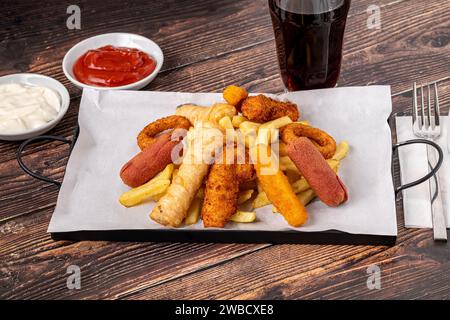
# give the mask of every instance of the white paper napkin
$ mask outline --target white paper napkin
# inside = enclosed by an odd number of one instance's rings
[[[419,185],[403,191],[403,201],[404,207],[405,227],[410,228],[432,228],[432,219],[430,197],[429,185],[428,181]],[[418,179],[428,174],[426,145],[413,144],[399,148],[399,157],[401,172],[401,182],[404,184]],[[441,117],[441,135],[436,142],[442,149],[444,153],[444,161],[439,171],[440,181],[440,186],[443,204],[446,215],[447,226],[450,226],[450,157],[447,148],[448,117]],[[396,117],[396,123],[397,139],[399,142],[411,139],[418,139],[412,132],[412,117]]]

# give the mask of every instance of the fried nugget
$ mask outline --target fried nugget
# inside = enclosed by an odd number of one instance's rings
[[[248,93],[247,92],[244,88],[233,85],[230,85],[224,89],[223,94],[224,99],[226,100],[228,104],[235,106],[240,113],[240,109],[242,101],[248,97]]]
[[[247,97],[242,103],[241,111],[243,115],[251,121],[262,123],[286,116],[288,116],[293,121],[297,121],[299,117],[299,112],[296,104],[289,102],[285,102],[277,101],[271,98],[261,95]]]

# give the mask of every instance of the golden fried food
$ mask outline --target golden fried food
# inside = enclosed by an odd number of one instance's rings
[[[202,216],[204,227],[224,227],[232,215],[236,213],[239,194],[239,184],[236,173],[236,164],[226,164],[225,153],[224,154],[222,163],[214,163],[210,170],[206,184],[204,201],[202,209]]]
[[[264,167],[273,165],[271,163],[265,164],[261,164],[258,156],[255,164],[256,173],[261,186],[267,197],[271,202],[279,211],[290,225],[296,227],[303,225],[306,221],[308,217],[307,211],[294,192],[287,178],[279,168],[273,175],[263,171]],[[256,154],[253,151],[252,157]]]
[[[137,143],[141,150],[148,148],[155,140],[155,136],[160,133],[166,130],[173,129],[183,129],[188,130],[191,126],[191,122],[186,118],[181,116],[173,115],[171,116],[165,117],[157,120],[149,124],[143,129],[142,129],[137,138]]]
[[[170,183],[170,177],[174,168],[173,164],[170,164],[165,167],[166,168],[148,182],[136,188],[130,190],[126,192],[119,198],[119,202],[123,205],[127,207],[134,206],[158,194],[160,194],[166,191]]]
[[[286,116],[288,116],[293,121],[297,121],[299,117],[299,112],[296,104],[288,102],[283,102],[272,99],[263,95],[258,95],[246,98],[242,103],[241,111],[243,115],[251,121],[262,123]]]
[[[242,184],[247,182],[256,179],[256,173],[253,164],[251,163],[249,153],[247,148],[245,148],[244,155],[237,154],[243,151],[238,151],[241,149],[235,148],[236,156],[236,177],[238,180],[239,184]],[[243,161],[238,161],[241,160]]]
[[[195,141],[195,137],[201,138],[203,133],[208,125],[209,129],[213,125],[208,123],[203,123],[204,127],[195,128],[201,132],[197,135],[193,134],[187,138],[188,146],[181,165],[176,176],[173,180],[167,191],[153,209],[150,215],[151,219],[163,225],[168,225],[174,227],[180,226],[186,217],[191,203],[197,193],[203,182],[204,177],[207,175],[209,167],[209,156],[213,156],[206,153],[202,155],[204,160],[200,162],[196,160],[198,156],[194,147]],[[222,145],[223,142],[215,139],[202,139],[204,150],[213,150]]]
[[[229,85],[231,86],[226,87],[223,92],[223,96],[225,100],[227,103],[236,107],[239,112],[242,101],[248,97],[248,93],[247,92],[244,88],[233,85]]]
[[[332,159],[340,161],[341,160],[344,158],[345,158],[349,151],[349,146],[348,142],[344,141],[343,141],[337,145],[335,154],[333,155]]]
[[[230,221],[236,222],[239,223],[250,223],[256,221],[256,214],[255,212],[237,211],[235,214],[230,217]]]
[[[217,103],[210,107],[205,107],[191,104],[183,105],[179,106],[176,111],[176,115],[183,116],[189,120],[193,124],[199,121],[208,122],[212,123],[215,127],[219,127],[219,121],[226,116],[231,118],[237,114],[236,108],[231,105],[223,103]]]
[[[323,130],[299,123],[291,123],[281,129],[281,136],[283,141],[288,145],[293,142],[300,137],[306,137],[310,139],[317,148],[322,155],[326,159],[332,158],[336,151],[336,143],[334,139],[327,133]]]

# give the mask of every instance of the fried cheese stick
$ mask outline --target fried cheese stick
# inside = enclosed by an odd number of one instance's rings
[[[260,155],[256,155],[256,153],[252,151],[252,157],[255,164],[254,166],[256,171],[257,177],[262,187],[268,198],[283,216],[290,225],[296,227],[303,225],[306,221],[308,217],[307,211],[294,192],[287,178],[279,168],[279,166],[275,173],[268,174],[262,170],[268,165],[272,165],[272,163],[266,164],[260,163]],[[268,147],[261,145],[255,148],[261,149]],[[255,156],[258,159],[255,161]]]

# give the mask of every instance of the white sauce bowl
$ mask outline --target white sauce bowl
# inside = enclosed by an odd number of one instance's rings
[[[151,40],[143,36],[129,33],[109,33],[96,36],[83,40],[71,48],[66,54],[63,60],[62,66],[65,76],[75,85],[80,88],[89,88],[99,90],[139,90],[147,85],[156,77],[162,66],[164,61],[163,52],[157,44]],[[73,72],[73,67],[77,60],[89,50],[96,49],[108,45],[119,47],[135,48],[148,54],[156,61],[156,66],[154,71],[146,77],[136,82],[126,85],[114,87],[107,87],[88,85],[77,80]]]
[[[56,118],[41,126],[19,133],[12,133],[10,134],[0,133],[0,140],[15,141],[28,139],[45,133],[55,127],[61,120],[66,113],[70,104],[70,98],[69,93],[62,83],[52,78],[43,75],[30,73],[23,73],[19,74],[13,74],[0,77],[0,85],[7,84],[19,84],[33,86],[40,86],[50,88],[58,94],[61,103],[59,112]]]

